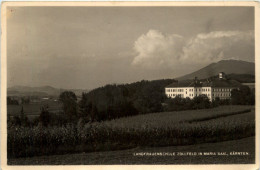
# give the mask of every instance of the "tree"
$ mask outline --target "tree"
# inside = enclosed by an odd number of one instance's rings
[[[20,116],[20,121],[22,126],[27,126],[29,122],[28,123],[28,119],[26,115],[25,117],[23,106],[21,107]]]
[[[13,99],[12,98],[8,96],[7,99],[7,105],[19,105],[19,102],[17,100]]]
[[[77,108],[77,98],[74,92],[70,91],[65,91],[60,94],[59,99],[62,102],[63,106],[63,110],[66,116],[68,116],[70,120],[72,120],[78,117],[77,113],[78,115]]]
[[[21,100],[21,104],[29,104],[30,102],[30,98],[28,97],[22,97]]]
[[[193,99],[194,106],[193,104],[194,109],[199,109],[210,108],[211,104],[210,106],[210,101],[208,97],[205,95],[198,95],[200,96],[195,96]]]
[[[238,89],[233,89],[231,92],[231,102],[232,104],[245,105],[251,105],[255,103],[255,96],[254,91],[250,90],[251,89],[247,86],[242,86]]]
[[[91,115],[90,113],[91,117],[91,122],[94,122],[95,121],[98,114],[98,111],[96,105],[92,104],[91,103],[92,108],[91,106]]]
[[[46,126],[44,127],[48,126],[49,122],[50,124],[50,114],[48,110],[48,106],[42,106],[41,109],[41,113],[39,117],[39,122],[41,122],[43,126]]]

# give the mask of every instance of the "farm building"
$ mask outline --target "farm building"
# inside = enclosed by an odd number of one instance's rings
[[[173,83],[165,87],[165,93],[168,97],[173,98],[177,96],[179,96],[183,98],[189,97],[190,98],[201,95],[206,95],[211,101],[217,97],[221,99],[228,99],[231,97],[231,93],[232,89],[238,88],[241,84],[241,83],[235,80],[231,80],[226,78],[225,73],[221,72],[220,71],[218,78],[213,80],[208,80],[203,82],[199,81],[196,76],[193,82],[187,82]]]

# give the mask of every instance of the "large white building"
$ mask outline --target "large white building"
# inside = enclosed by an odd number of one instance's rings
[[[167,97],[174,98],[177,96],[179,96],[183,98],[187,98],[188,97],[192,99],[193,97],[201,95],[206,95],[210,100],[211,101],[218,97],[221,99],[228,99],[231,97],[231,93],[232,89],[238,88],[241,84],[241,83],[235,80],[231,80],[227,79],[224,73],[220,71],[218,78],[217,78],[213,80],[209,80],[202,82],[201,82],[195,77],[194,81],[192,82],[173,83],[169,85],[165,88],[165,93]]]

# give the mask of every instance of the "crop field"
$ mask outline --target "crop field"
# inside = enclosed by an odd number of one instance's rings
[[[129,117],[117,119],[110,121],[102,122],[108,126],[114,127],[129,128],[134,128],[139,129],[145,127],[157,127],[155,128],[164,127],[171,127],[177,125],[183,125],[182,123],[197,121],[197,120],[212,119],[230,115],[244,113],[254,111],[254,107],[250,106],[246,106],[238,105],[236,106],[233,105],[229,106],[223,106],[211,109],[193,110],[182,111],[166,112],[148,114]],[[229,120],[230,116],[226,119]]]
[[[253,106],[223,106],[217,108],[211,109],[170,112],[155,113],[117,119],[109,121],[91,123],[74,125],[68,125],[60,127],[43,127],[39,126],[30,128],[28,127],[12,128],[8,130],[8,157],[24,157],[40,155],[62,154],[80,152],[86,152],[123,149],[136,147],[149,146],[155,147],[164,146],[189,145],[210,142],[216,142],[239,139],[255,135],[255,111]]]
[[[22,107],[23,107],[23,112],[24,110],[25,115],[29,116],[32,115],[36,115],[34,116],[40,115],[40,110],[42,106],[47,105],[48,105],[50,113],[51,112],[57,112],[61,110],[62,110],[62,104],[60,102],[56,101],[42,101],[38,103],[34,103],[19,105],[8,105],[7,108],[7,112],[8,114],[13,116],[15,115],[19,115]]]

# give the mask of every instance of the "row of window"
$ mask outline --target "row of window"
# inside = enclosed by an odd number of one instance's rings
[[[184,95],[182,94],[169,94],[168,97],[173,97],[177,96],[184,97]]]
[[[230,97],[231,96],[230,92],[229,94],[214,94],[216,95],[212,94],[212,96],[219,97]]]
[[[221,92],[225,91],[229,92],[233,90],[231,89],[223,88],[225,89],[213,89],[213,91],[217,92]]]
[[[212,91],[218,92],[219,91],[220,92],[225,91],[229,92],[233,90],[232,89],[226,88],[222,88],[220,89],[212,89]],[[167,89],[166,92],[184,92],[184,89]],[[210,88],[204,89],[205,88],[202,89],[198,88],[200,89],[195,88],[196,93],[198,91],[206,92],[210,91]],[[193,92],[194,89],[189,89],[189,92]]]
[[[184,95],[182,94],[168,94],[168,97],[173,97],[177,96],[184,97]],[[193,97],[193,94],[189,94],[190,97]],[[210,97],[210,94],[204,94],[209,97]],[[196,93],[195,96],[198,96]],[[214,95],[213,94],[213,96],[214,96]]]
[[[183,89],[167,89],[167,92],[183,92],[185,90]]]

